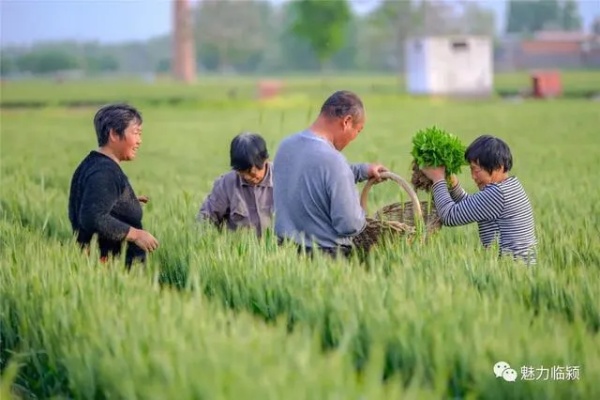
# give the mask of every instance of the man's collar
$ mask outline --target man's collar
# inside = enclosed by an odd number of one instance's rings
[[[304,131],[304,132],[307,136],[313,139],[323,142],[335,150],[336,150],[335,147],[332,142],[319,135],[309,128]]]

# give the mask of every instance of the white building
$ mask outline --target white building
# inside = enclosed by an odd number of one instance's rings
[[[405,42],[406,82],[408,92],[412,94],[427,95],[490,95],[493,90],[493,46],[490,38],[478,36],[441,36],[439,37],[430,37],[410,38]]]

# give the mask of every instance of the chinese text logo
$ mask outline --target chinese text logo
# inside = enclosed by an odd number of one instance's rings
[[[523,366],[520,368],[521,376],[521,380],[580,380],[580,366],[558,366],[546,367],[542,366],[538,368],[531,366]],[[511,367],[506,361],[498,361],[493,367],[493,371],[496,378],[502,378],[506,381],[513,382],[517,380],[518,374],[516,370],[511,368]]]

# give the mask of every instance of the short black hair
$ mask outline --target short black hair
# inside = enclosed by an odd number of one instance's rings
[[[239,171],[245,171],[251,169],[253,166],[259,169],[263,169],[266,161],[269,157],[269,155],[265,140],[258,134],[250,132],[242,132],[235,137],[231,142],[230,149],[230,164],[233,169]]]
[[[323,104],[320,111],[321,115],[324,115],[330,118],[342,118],[349,115],[355,120],[358,120],[364,113],[364,105],[358,95],[350,91],[344,90],[334,92],[331,96],[329,96]]]
[[[131,121],[135,121],[139,124],[143,123],[141,113],[134,107],[124,103],[115,103],[106,105],[100,108],[95,115],[94,119],[94,123],[98,144],[101,147],[107,144],[111,129],[113,129],[122,140],[125,136],[124,132],[131,122]]]
[[[490,174],[495,170],[503,167],[505,172],[511,171],[513,164],[512,154],[509,147],[504,141],[496,137],[489,135],[482,135],[473,141],[468,147],[465,152],[465,160],[468,162],[474,162]]]

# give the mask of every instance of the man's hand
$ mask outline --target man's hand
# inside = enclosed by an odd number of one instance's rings
[[[147,196],[142,195],[137,197],[138,201],[145,204],[148,203],[149,199]]]
[[[434,183],[435,183],[441,180],[445,180],[445,168],[446,167],[443,166],[439,167],[431,167],[423,168],[422,170],[423,174],[427,176]]]
[[[369,179],[373,178],[377,181],[375,182],[381,182],[385,178],[381,178],[380,174],[383,172],[388,172],[389,170],[384,166],[380,164],[370,164],[368,168],[368,177]]]

